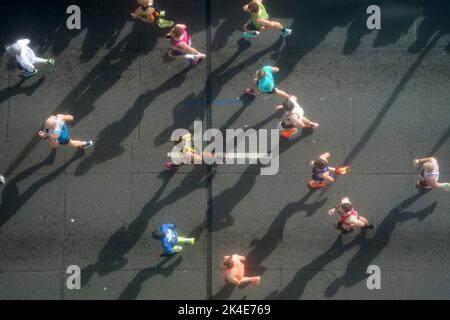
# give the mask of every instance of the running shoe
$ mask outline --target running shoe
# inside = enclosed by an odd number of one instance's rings
[[[193,59],[192,58],[191,63],[193,65],[197,65],[199,63],[200,59],[200,57],[197,57]]]
[[[47,60],[47,64],[51,65],[53,68],[55,65],[55,59],[51,58]]]
[[[171,170],[177,167],[177,165],[175,165],[172,161],[168,160],[170,161],[166,161],[165,166],[168,170]]]
[[[281,132],[281,136],[284,138],[288,139],[292,137],[297,131],[296,129],[286,129]]]
[[[247,38],[252,38],[257,37],[261,34],[260,33],[259,31],[252,31],[248,32],[244,32],[242,35],[242,37]]]
[[[159,14],[160,17],[165,17],[165,11],[160,11]]]
[[[284,33],[282,30],[281,35],[281,36],[285,38],[286,37],[292,34],[292,30],[290,29],[285,28]]]
[[[320,189],[325,187],[326,185],[326,184],[322,182],[318,183],[315,182],[311,180],[308,183],[308,187],[312,189]]]
[[[178,253],[182,251],[183,249],[183,247],[178,245],[175,245],[173,248],[173,252]]]
[[[169,20],[167,20],[160,18],[158,21],[158,27],[161,28],[169,28],[173,26],[174,24],[174,22]]]
[[[345,166],[343,167],[339,167],[336,169],[336,173],[342,175],[344,175],[350,172],[350,168],[349,166]]]
[[[36,75],[38,72],[39,71],[35,68],[34,70],[30,72],[28,71],[26,71],[22,72],[22,77],[26,78]]]
[[[252,283],[256,286],[258,286],[260,284],[261,278],[262,277],[258,276],[256,277],[252,277]]]
[[[80,148],[85,150],[93,146],[93,142],[91,141],[86,141],[84,146],[83,146]]]
[[[249,95],[252,95],[257,96],[262,94],[257,92],[256,92],[252,89],[249,88],[245,90],[245,93]]]
[[[1,184],[5,184],[6,180],[4,177],[5,176],[0,175],[0,182]]]

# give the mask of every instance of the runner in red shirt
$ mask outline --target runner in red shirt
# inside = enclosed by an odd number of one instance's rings
[[[235,254],[231,256],[224,256],[223,264],[226,268],[225,274],[225,278],[228,283],[238,286],[242,284],[248,283],[252,283],[255,285],[259,285],[260,281],[261,280],[259,276],[253,277],[244,277],[245,271],[245,267],[243,263],[247,259],[243,256]]]
[[[369,229],[373,229],[375,226],[367,221],[367,219],[359,215],[358,213],[353,207],[348,197],[346,197],[341,200],[340,204],[336,205],[336,207],[329,210],[329,216],[337,212],[340,216],[340,220],[336,224],[336,228],[342,231],[343,234],[346,234],[354,230],[354,228],[358,228],[362,230]]]

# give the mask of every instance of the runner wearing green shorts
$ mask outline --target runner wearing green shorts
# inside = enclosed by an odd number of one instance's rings
[[[256,37],[260,35],[260,31],[275,29],[280,31],[282,37],[288,37],[292,32],[292,30],[286,28],[280,23],[271,19],[263,3],[263,0],[255,0],[250,3],[244,6],[243,10],[250,13],[251,18],[251,22],[243,26],[244,31],[243,37],[247,38]]]

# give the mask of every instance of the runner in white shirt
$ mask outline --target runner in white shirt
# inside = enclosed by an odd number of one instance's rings
[[[427,190],[438,189],[440,188],[446,191],[450,191],[450,183],[438,183],[439,175],[439,166],[436,158],[432,157],[427,157],[429,158],[415,159],[413,163],[415,166],[420,168],[420,173],[418,177],[417,176],[416,187],[418,188]]]
[[[278,128],[282,137],[292,139],[298,131],[299,128],[311,127],[312,128],[318,128],[319,124],[311,121],[304,116],[304,110],[299,106],[298,100],[296,96],[291,96],[281,105],[276,106],[276,110],[284,110],[285,112],[283,119],[278,125]]]
[[[54,66],[56,61],[53,58],[47,59],[40,58],[36,56],[32,49],[27,45],[31,44],[29,39],[22,39],[7,47],[6,50],[9,54],[15,56],[18,63],[18,67],[23,77],[29,77],[34,75],[38,73],[38,71],[33,64],[40,63],[45,63],[49,65]]]

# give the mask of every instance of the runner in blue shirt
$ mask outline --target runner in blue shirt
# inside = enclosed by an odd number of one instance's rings
[[[291,96],[289,94],[281,90],[276,88],[275,81],[273,73],[277,73],[281,70],[277,67],[265,66],[256,72],[256,77],[253,84],[251,88],[246,89],[245,93],[256,96],[263,93],[270,94],[275,94],[284,98],[287,99]]]
[[[44,125],[44,129],[38,132],[39,137],[48,141],[48,142],[52,148],[57,148],[61,145],[69,145],[73,147],[84,149],[89,148],[93,146],[93,141],[84,141],[74,140],[70,138],[69,130],[66,122],[70,122],[74,120],[74,117],[71,115],[58,114],[49,117],[46,121]]]
[[[175,224],[162,224],[159,231],[152,232],[153,238],[161,241],[162,246],[164,250],[164,255],[169,256],[179,252],[183,249],[182,246],[179,246],[178,243],[188,243],[194,246],[195,242],[195,238],[189,238],[179,237],[176,228]]]

